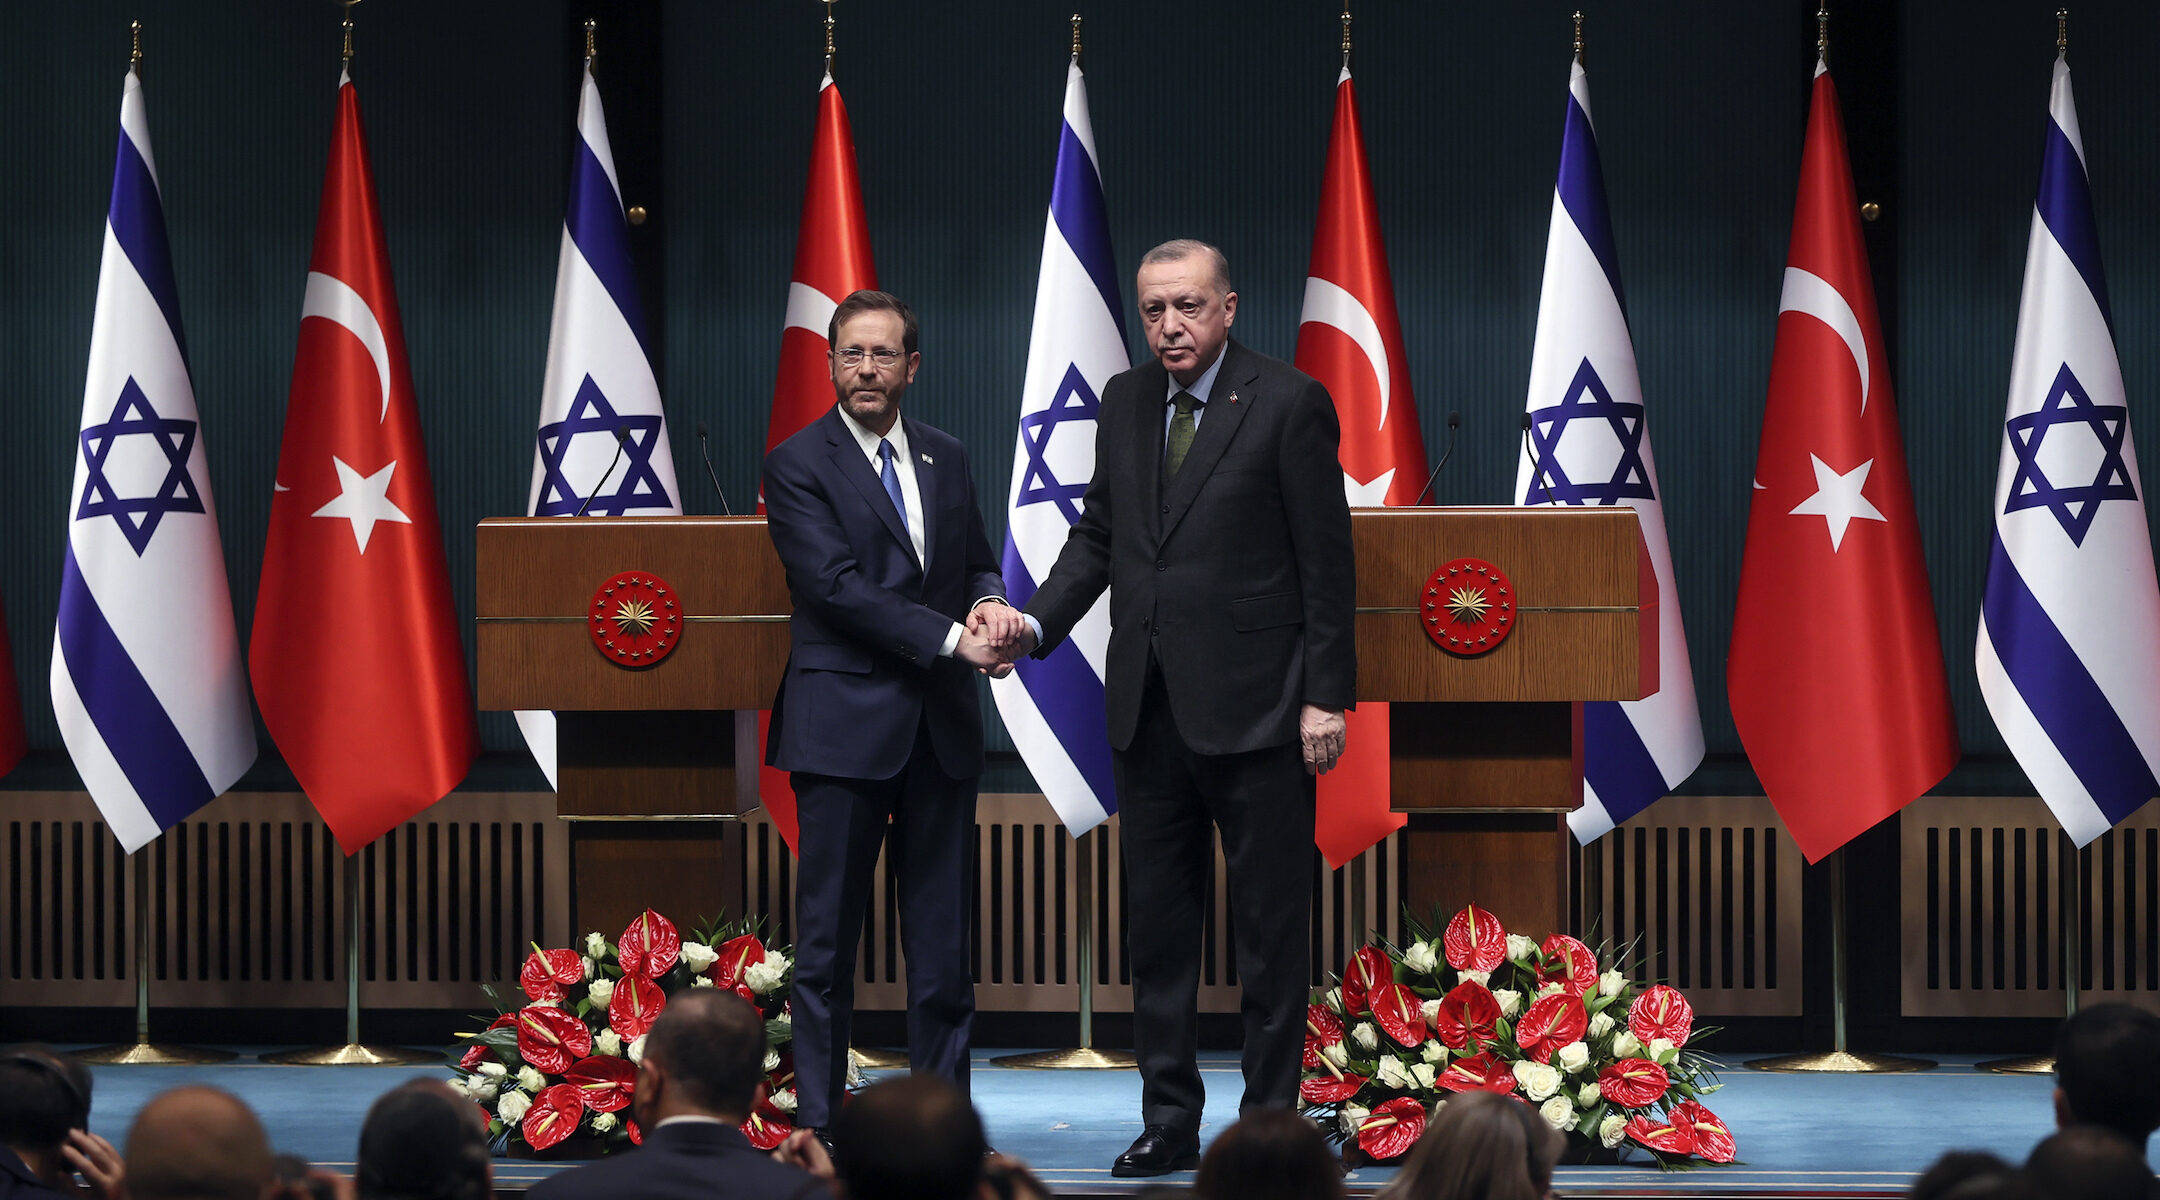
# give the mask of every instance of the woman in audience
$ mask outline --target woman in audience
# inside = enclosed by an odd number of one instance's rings
[[[1451,1097],[1441,1108],[1393,1184],[1380,1194],[1384,1200],[1540,1200],[1550,1191],[1554,1169],[1566,1139],[1526,1104],[1489,1092],[1470,1092]]]
[[[1216,1138],[1203,1157],[1192,1190],[1197,1200],[1343,1200],[1346,1195],[1337,1158],[1312,1121],[1288,1110],[1258,1110],[1246,1115]]]

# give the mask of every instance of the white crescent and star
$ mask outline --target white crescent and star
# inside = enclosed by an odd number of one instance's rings
[[[1377,381],[1379,392],[1379,416],[1374,428],[1385,428],[1391,397],[1391,374],[1383,336],[1375,318],[1364,304],[1348,290],[1318,276],[1308,276],[1299,323],[1316,323],[1335,328],[1356,344],[1367,359]],[[1391,467],[1371,481],[1360,481],[1346,471],[1343,479],[1349,504],[1354,507],[1382,507],[1396,470]]]
[[[1857,314],[1843,294],[1831,283],[1808,271],[1788,265],[1784,276],[1779,313],[1792,312],[1816,318],[1837,334],[1853,357],[1860,385],[1860,415],[1865,415],[1871,394],[1871,376],[1864,332]],[[1789,511],[1789,515],[1814,515],[1824,518],[1833,554],[1839,550],[1852,520],[1887,521],[1887,517],[1864,496],[1864,488],[1873,464],[1872,458],[1845,472],[1836,471],[1817,456],[1809,454],[1817,490]],[[1756,479],[1753,488],[1761,491],[1765,487]]]
[[[303,321],[311,317],[326,319],[348,331],[367,350],[378,377],[380,401],[378,424],[386,421],[391,391],[391,366],[386,334],[372,307],[355,289],[332,275],[310,271],[303,301]],[[372,475],[365,476],[333,454],[332,459],[341,493],[310,515],[350,520],[358,551],[364,554],[376,523],[383,521],[410,524],[410,518],[386,496],[397,463],[393,460]],[[290,492],[290,486],[273,480],[274,493]]]

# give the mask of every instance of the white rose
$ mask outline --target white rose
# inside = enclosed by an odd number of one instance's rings
[[[1439,959],[1430,941],[1414,941],[1403,954],[1403,966],[1420,973],[1431,974],[1437,970]]]
[[[1419,1088],[1429,1091],[1435,1087],[1438,1072],[1434,1066],[1429,1063],[1421,1063],[1410,1066],[1410,1073]]]
[[[1530,1059],[1513,1064],[1513,1073],[1524,1095],[1533,1102],[1540,1103],[1552,1097],[1559,1088],[1561,1077],[1559,1071],[1547,1064],[1540,1064]]]
[[[680,947],[680,959],[694,975],[701,975],[718,959],[718,952],[706,944],[686,940]]]
[[[625,1056],[634,1064],[641,1063],[646,1041],[646,1035],[640,1035],[629,1044]]]
[[[1586,1109],[1594,1106],[1600,1102],[1602,1095],[1601,1085],[1597,1082],[1590,1082],[1579,1089],[1578,1096],[1580,1106]]]
[[[527,1066],[521,1068],[517,1073],[517,1082],[523,1089],[529,1092],[537,1092],[547,1086],[546,1079],[537,1069]]]
[[[1503,1016],[1511,1019],[1519,1015],[1523,1007],[1523,997],[1519,991],[1507,989],[1495,989],[1491,992],[1498,1005]]]
[[[785,1113],[792,1113],[796,1111],[798,1101],[795,1089],[790,1088],[772,1093],[769,1097],[769,1102],[778,1110]]]
[[[1610,998],[1618,995],[1626,986],[1627,981],[1618,969],[1601,973],[1598,982],[1598,992],[1600,996]]]
[[[1538,945],[1534,940],[1522,935],[1511,934],[1506,936],[1507,958],[1512,961],[1524,963],[1530,962],[1539,949]]]
[[[581,957],[583,979],[589,981],[595,978],[597,967],[595,960],[591,957]]]
[[[784,1005],[780,1013],[773,1019],[783,1024],[792,1026],[792,1015],[791,1008]]]
[[[711,988],[716,986],[715,980],[707,976],[700,975],[692,977],[691,986],[695,988]]]
[[[1458,979],[1460,983],[1476,983],[1482,985],[1489,984],[1491,972],[1485,971],[1466,970],[1459,973]]]
[[[497,1109],[497,1116],[506,1124],[514,1124],[521,1120],[530,1107],[531,1098],[523,1092],[512,1089],[501,1094]]]
[[[594,1008],[605,1008],[611,1000],[615,985],[613,980],[605,978],[596,978],[588,986],[588,997]]]
[[[1613,1049],[1614,1055],[1618,1058],[1632,1058],[1641,1056],[1644,1049],[1643,1045],[1631,1032],[1623,1031],[1614,1038]]]
[[[788,961],[778,956],[769,956],[765,960],[751,965],[744,971],[743,982],[754,993],[761,995],[769,994],[779,987],[785,976]]]
[[[762,1071],[769,1074],[778,1068],[780,1061],[780,1056],[777,1049],[768,1046],[763,1059]]]
[[[1444,1063],[1448,1055],[1448,1048],[1436,1038],[1427,1041],[1421,1049],[1421,1057],[1424,1062],[1434,1064]]]
[[[1347,1067],[1349,1060],[1348,1048],[1344,1043],[1338,1042],[1323,1046],[1320,1051],[1321,1056],[1338,1069]]]
[[[1556,981],[1541,986],[1536,993],[1537,997],[1541,999],[1545,997],[1562,993],[1566,989],[1563,984]]]
[[[1579,1040],[1563,1046],[1556,1052],[1555,1059],[1563,1071],[1572,1074],[1581,1072],[1590,1062],[1590,1052],[1588,1046]]]
[[[1370,1115],[1369,1110],[1352,1104],[1344,1104],[1339,1113],[1339,1123],[1341,1130],[1346,1137],[1354,1137],[1362,1124]]]
[[[585,951],[587,956],[594,959],[605,958],[609,951],[608,945],[603,936],[597,932],[591,932],[585,938]]]
[[[475,1070],[481,1075],[499,1079],[507,1075],[507,1069],[501,1062],[492,1059],[481,1062]]]
[[[1608,1012],[1600,1011],[1590,1018],[1588,1025],[1588,1036],[1592,1038],[1602,1038],[1614,1028],[1615,1022]]]
[[[468,1096],[474,1100],[484,1102],[495,1097],[502,1086],[502,1081],[496,1078],[477,1075],[472,1075],[465,1080],[465,1090]]]
[[[596,1036],[594,1045],[595,1055],[620,1056],[623,1045],[620,1035],[611,1028],[604,1030]]]
[[[1411,1088],[1414,1081],[1402,1062],[1393,1055],[1383,1055],[1379,1060],[1375,1073],[1375,1078],[1382,1086],[1403,1089]]]
[[[1577,1119],[1573,1104],[1563,1095],[1555,1095],[1539,1108],[1539,1115],[1556,1130],[1565,1132],[1573,1128]]]
[[[1337,986],[1328,990],[1321,995],[1321,1003],[1333,1012],[1340,1014],[1343,1010],[1341,995],[1341,988]]]
[[[619,1126],[620,1120],[615,1113],[596,1113],[591,1120],[592,1129],[595,1133],[606,1134]]]
[[[1677,1057],[1678,1049],[1673,1042],[1665,1038],[1654,1038],[1649,1045],[1649,1057],[1660,1065],[1670,1065]]]
[[[1367,1050],[1377,1049],[1378,1035],[1375,1026],[1369,1022],[1362,1022],[1351,1029],[1351,1037],[1363,1048]]]
[[[1433,999],[1424,1002],[1421,1006],[1422,1015],[1428,1027],[1436,1026],[1441,1009],[1441,1000]]]
[[[1606,1116],[1600,1123],[1598,1130],[1598,1136],[1602,1145],[1608,1149],[1618,1147],[1624,1139],[1627,1122],[1623,1116],[1615,1113]]]

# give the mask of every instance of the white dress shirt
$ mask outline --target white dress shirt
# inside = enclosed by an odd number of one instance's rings
[[[926,532],[925,511],[915,465],[906,434],[904,421],[896,418],[890,432],[882,437],[858,421],[843,404],[838,408],[844,422],[865,455],[874,474],[882,478],[883,462],[879,447],[881,440],[890,440],[894,450],[894,465],[905,507],[905,522],[919,567],[926,564]],[[952,657],[965,631],[965,626],[955,621],[939,650],[940,657]],[[997,597],[985,597],[976,600],[973,606]]]

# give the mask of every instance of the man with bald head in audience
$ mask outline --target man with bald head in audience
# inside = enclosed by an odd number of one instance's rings
[[[130,1200],[266,1200],[277,1193],[271,1148],[261,1123],[245,1103],[226,1092],[208,1086],[192,1085],[174,1088],[153,1098],[138,1114],[126,1139],[127,1187]]]
[[[634,1113],[644,1137],[641,1148],[553,1176],[531,1187],[529,1200],[824,1200],[824,1183],[804,1170],[778,1162],[751,1145],[739,1127],[764,1096],[764,1020],[757,1010],[731,991],[683,990],[672,997],[647,1034],[635,1084]]]

